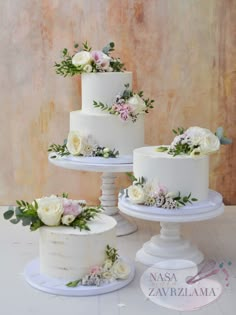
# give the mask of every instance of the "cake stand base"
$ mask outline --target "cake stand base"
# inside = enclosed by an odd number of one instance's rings
[[[137,231],[137,225],[133,222],[130,221],[125,218],[119,213],[117,213],[111,216],[116,220],[117,224],[116,231],[116,236],[123,236],[131,234]]]
[[[171,210],[155,207],[150,207],[142,205],[132,204],[126,196],[125,191],[121,192],[119,198],[119,209],[127,215],[137,218],[157,222],[159,221],[161,227],[160,234],[152,237],[150,241],[146,242],[136,254],[136,260],[146,265],[152,265],[165,260],[178,259],[188,260],[194,262],[195,264],[199,264],[203,261],[204,255],[195,246],[191,245],[191,242],[182,238],[180,231],[181,223],[207,220],[216,217],[224,212],[224,206],[221,195],[215,191],[209,190],[208,199],[204,201],[189,205],[175,210]]]
[[[143,246],[136,254],[136,260],[146,265],[150,266],[159,262],[164,261],[171,259],[180,259],[189,260],[199,265],[203,260],[204,256],[195,246],[191,245],[190,241],[183,239],[180,234],[180,223],[172,223],[160,222],[161,230],[160,235],[153,236],[150,241],[146,242]]]
[[[124,280],[116,280],[110,283],[99,286],[78,286],[74,288],[68,287],[66,285],[66,281],[64,280],[47,277],[47,276],[40,274],[40,266],[38,258],[31,261],[26,267],[24,271],[24,276],[26,281],[33,287],[41,291],[52,294],[66,296],[90,296],[103,294],[118,290],[128,285],[133,279],[135,275],[135,268],[132,263],[125,260],[130,266],[131,270],[130,274],[128,278]]]

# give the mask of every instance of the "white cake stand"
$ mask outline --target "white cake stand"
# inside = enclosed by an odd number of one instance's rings
[[[50,152],[48,160],[54,165],[59,167],[81,171],[85,171],[102,172],[102,187],[101,185],[102,194],[100,198],[101,204],[104,209],[106,214],[112,216],[117,222],[117,236],[122,236],[127,235],[133,233],[137,230],[137,225],[134,223],[129,221],[120,214],[117,205],[118,201],[118,197],[116,193],[115,178],[116,180],[116,173],[125,172],[129,172],[133,170],[133,165],[129,157],[113,158],[106,159],[102,158],[84,158],[66,157],[53,159],[49,157],[56,154]]]
[[[181,223],[207,220],[215,217],[223,213],[224,207],[221,195],[215,191],[209,190],[208,200],[204,202],[199,202],[194,205],[188,206],[173,210],[132,204],[126,196],[124,190],[119,197],[119,208],[123,213],[136,218],[152,221],[160,221],[161,230],[159,235],[155,235],[147,242],[143,246],[136,254],[136,260],[146,265],[152,265],[161,261],[172,259],[181,259],[190,260],[197,264],[201,263],[205,256],[193,245],[189,241],[182,238],[180,232],[180,227]]]

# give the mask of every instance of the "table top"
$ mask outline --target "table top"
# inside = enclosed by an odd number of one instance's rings
[[[68,169],[76,170],[81,171],[105,172],[113,173],[124,172],[131,172],[133,169],[133,164],[131,163],[125,163],[126,159],[118,158],[113,159],[97,158],[96,157],[92,158],[79,158],[78,156],[78,160],[75,158],[70,159],[65,157],[61,158],[53,158],[49,157],[53,154],[49,154],[48,158],[49,162],[56,166]],[[86,162],[81,162],[82,159],[85,159]],[[103,163],[104,160],[104,165]]]
[[[34,289],[27,284],[23,276],[23,271],[26,264],[31,260],[38,256],[38,232],[30,232],[27,227],[11,224],[3,219],[0,213],[0,248],[1,252],[0,267],[1,290],[0,299],[0,310],[2,315],[48,315],[55,314],[59,315],[72,314],[86,315],[90,314],[97,315],[142,315],[146,314],[151,315],[187,315],[191,312],[186,312],[172,311],[157,305],[147,300],[140,288],[140,277],[147,267],[141,264],[136,262],[136,275],[134,280],[126,287],[118,291],[98,296],[86,297],[67,297],[51,295]],[[229,269],[229,279],[230,283],[229,288],[225,288],[222,296],[213,303],[193,313],[197,315],[234,315],[236,307],[236,257],[235,242],[236,220],[236,206],[227,206],[223,215],[211,220],[184,224],[182,230],[183,236],[191,240],[210,258],[224,262],[231,261],[232,265]],[[136,233],[126,236],[117,238],[119,251],[123,255],[130,259],[134,259],[137,250],[141,248],[142,244],[159,231],[159,223],[134,219],[139,228]],[[4,208],[0,208],[0,212],[3,212]]]

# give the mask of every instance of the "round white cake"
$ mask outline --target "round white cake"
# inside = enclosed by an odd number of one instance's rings
[[[78,131],[83,135],[88,135],[92,137],[96,143],[100,146],[118,150],[120,155],[131,155],[133,150],[144,145],[144,114],[140,114],[136,122],[129,121],[122,121],[118,116],[109,114],[110,113],[94,107],[93,101],[100,102],[109,106],[112,106],[115,101],[118,94],[122,94],[125,89],[125,84],[129,84],[129,88],[132,89],[132,72],[105,72],[103,73],[96,73],[82,74],[82,110],[74,111],[70,113],[70,131]]]
[[[183,155],[173,156],[164,152],[157,152],[156,150],[157,146],[152,146],[148,147],[143,147],[134,150],[133,163],[133,171],[136,178],[144,177],[146,181],[154,181],[165,186],[169,192],[180,192],[182,196],[191,193],[192,197],[196,198],[200,201],[206,200],[208,196],[209,178],[209,159],[207,155],[195,157],[188,155]]]
[[[40,239],[39,243],[40,253],[40,272],[45,275],[55,278],[62,279],[66,281],[71,281],[79,279],[89,272],[90,268],[94,266],[101,266],[105,259],[105,254],[106,246],[116,247],[116,231],[115,233],[116,221],[111,217],[100,213],[95,219],[88,223],[90,230],[91,231],[81,230],[77,228],[61,226],[55,227],[49,227],[45,226],[40,228]]]

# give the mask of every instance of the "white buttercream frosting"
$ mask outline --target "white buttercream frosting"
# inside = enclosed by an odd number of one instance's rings
[[[55,278],[64,279],[70,281],[78,279],[89,272],[90,268],[94,266],[98,266],[102,265],[105,259],[105,252],[106,246],[116,247],[116,234],[115,232],[116,222],[113,218],[103,214],[99,214],[95,219],[88,223],[90,230],[91,231],[81,230],[77,228],[60,226],[56,227],[47,227],[45,226],[40,228],[40,272],[45,275]]]
[[[143,176],[146,181],[157,181],[161,184],[167,187],[168,191],[173,192],[180,192],[182,196],[191,193],[193,197],[197,198],[199,201],[206,200],[208,196],[209,176],[209,160],[208,156],[192,157],[188,155],[181,155],[173,157],[173,156],[164,152],[156,152],[156,146],[152,146],[150,147],[144,147],[134,150],[133,165],[134,176],[138,178]]]

